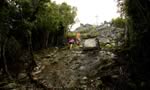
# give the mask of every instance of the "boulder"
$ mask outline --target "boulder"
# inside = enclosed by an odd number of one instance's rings
[[[99,41],[99,42],[104,43],[110,43],[110,40],[108,38],[98,37]]]
[[[86,39],[83,44],[83,50],[87,50],[96,49],[98,50],[100,47],[99,42],[100,41],[94,38],[90,38],[92,39]]]

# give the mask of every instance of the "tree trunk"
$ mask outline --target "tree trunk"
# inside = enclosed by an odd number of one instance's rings
[[[48,44],[49,35],[49,31],[47,30],[41,30],[41,34],[40,37],[41,39],[40,40],[41,48],[47,48]]]
[[[27,38],[28,46],[28,48],[31,56],[30,61],[31,59],[31,66],[29,68],[29,72],[31,72],[35,66],[37,66],[35,61],[34,60],[33,52],[32,43],[32,35],[31,37],[32,34],[31,33],[33,32],[29,31],[28,32],[28,38],[27,36],[28,40]]]
[[[7,37],[4,41],[3,45],[2,46],[2,58],[3,66],[4,74],[5,72],[8,76],[10,80],[14,80],[13,79],[11,75],[8,70],[7,63],[6,54],[5,56],[6,52],[5,51],[7,42],[8,40],[8,39]]]

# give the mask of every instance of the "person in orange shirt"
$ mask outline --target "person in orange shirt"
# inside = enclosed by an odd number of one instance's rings
[[[79,45],[80,45],[81,38],[80,37],[80,33],[78,33],[80,32],[76,33],[76,44]]]

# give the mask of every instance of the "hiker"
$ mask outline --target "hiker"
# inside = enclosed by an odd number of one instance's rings
[[[76,33],[76,44],[79,45],[80,45],[80,41],[81,41],[80,37],[80,33]]]
[[[72,48],[74,43],[75,43],[75,40],[73,38],[69,38],[68,42],[69,44],[69,49],[71,49]]]

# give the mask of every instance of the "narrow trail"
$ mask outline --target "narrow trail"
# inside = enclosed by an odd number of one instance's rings
[[[118,66],[116,62],[117,57],[114,53],[107,51],[100,51],[94,50],[88,51],[84,51],[81,49],[74,49],[70,50],[66,49],[60,49],[56,48],[54,49],[49,49],[37,52],[34,56],[35,56],[36,63],[38,64],[38,67],[36,67],[32,74],[34,79],[43,84],[45,87],[50,88],[69,88],[73,87],[80,88],[101,88],[106,87],[110,88],[115,86],[112,85],[115,83],[120,83],[121,80],[120,80],[123,75],[122,68],[119,64]]]

